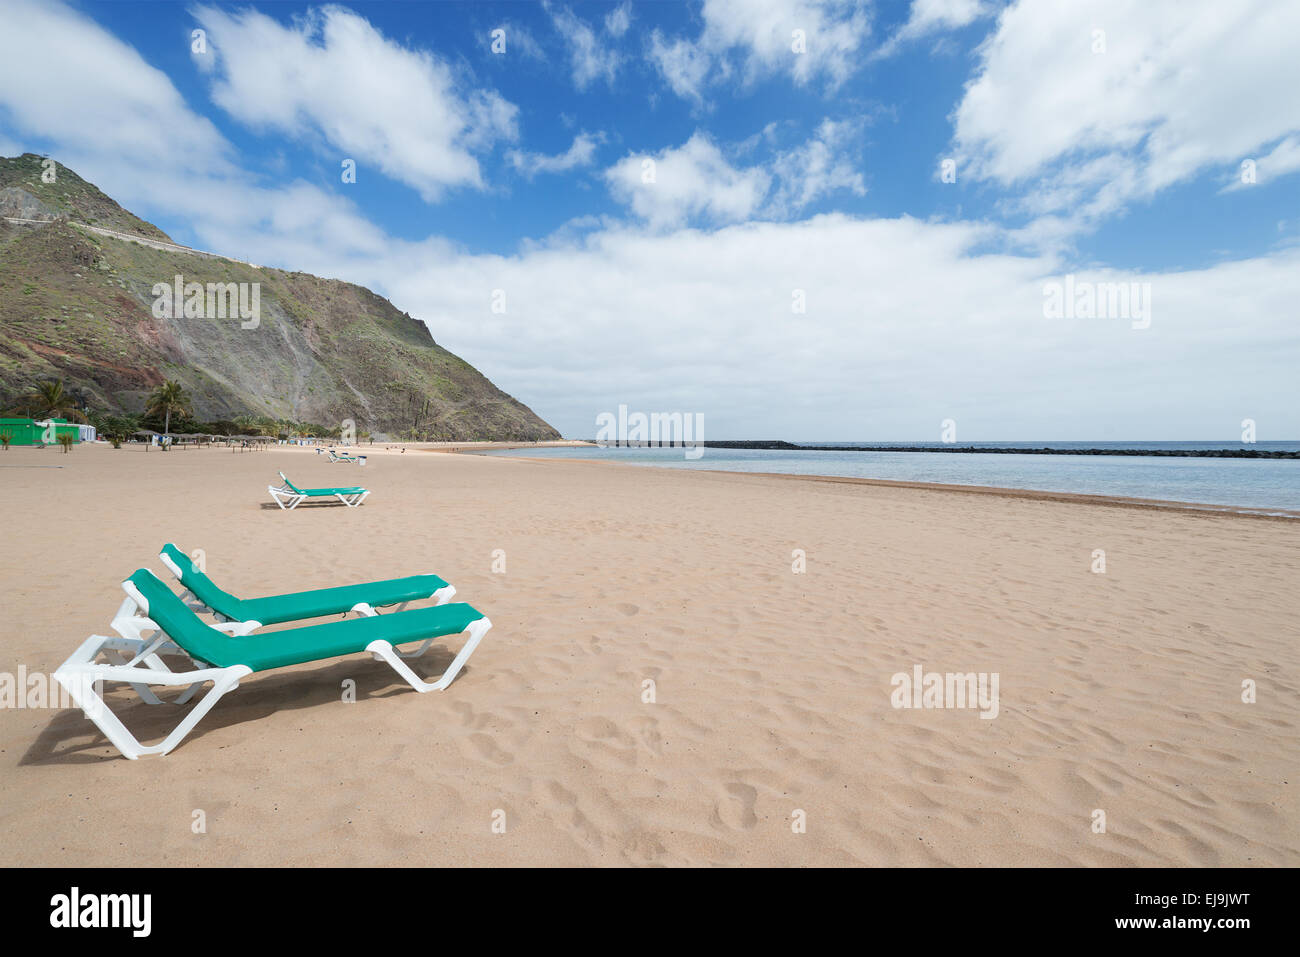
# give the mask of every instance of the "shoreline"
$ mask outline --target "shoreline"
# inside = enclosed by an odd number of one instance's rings
[[[999,496],[1029,500],[1177,512],[1199,515],[1217,515],[1288,522],[1300,519],[1300,510],[1281,508],[1227,505],[1134,497],[993,486],[877,479],[846,476],[826,476],[798,473],[746,472],[721,469],[676,469],[618,461],[578,458],[553,459],[521,455],[502,457],[539,462],[576,462],[641,469],[734,476],[751,476],[796,481],[858,485]]]
[[[449,441],[414,443],[404,443],[392,442],[378,443],[386,446],[401,445],[416,451],[436,452],[455,454],[474,454],[482,452],[520,448],[577,448],[590,446],[594,444],[583,440],[560,440],[523,441]]]

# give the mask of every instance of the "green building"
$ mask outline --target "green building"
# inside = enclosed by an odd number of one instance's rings
[[[65,419],[36,420],[29,418],[0,418],[0,433],[7,433],[11,436],[10,443],[17,446],[57,445],[59,434],[70,434],[74,442],[91,441],[95,438],[93,427],[67,423]]]

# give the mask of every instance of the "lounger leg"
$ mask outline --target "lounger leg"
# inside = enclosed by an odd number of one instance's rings
[[[189,702],[197,691],[201,688],[204,682],[196,682],[188,687],[183,693],[176,698],[174,703],[178,705],[183,705]]]
[[[157,653],[159,649],[175,648],[174,644],[164,635],[157,633],[150,639],[124,637],[121,642],[114,642],[100,650],[112,665],[131,666],[140,661],[155,671],[170,672],[171,670],[162,660]],[[159,705],[164,702],[144,683],[129,683],[140,698],[149,705]],[[137,653],[132,658],[127,659],[120,648],[123,643]],[[128,625],[125,629],[138,637],[144,629]],[[123,624],[119,620],[114,624]]]
[[[359,602],[350,609],[348,613],[355,613],[359,617],[375,617],[381,614],[378,610],[368,602]],[[430,597],[437,598],[436,605],[446,604],[457,593],[453,585],[448,585],[436,591]],[[410,600],[401,602],[394,607],[390,605],[382,606],[389,610],[386,614],[398,613],[406,609],[410,603]]]
[[[283,510],[291,510],[297,506],[306,496],[291,492],[288,488],[280,488],[273,486],[268,486],[268,491],[272,496],[277,505]]]
[[[212,689],[159,745],[143,746],[108,708],[94,686],[97,668],[93,667],[55,671],[55,677],[85,714],[126,757],[133,760],[147,754],[166,754],[177,745],[224,694],[237,686],[240,679],[252,671],[245,666],[238,665],[225,669],[216,677]]]
[[[141,746],[120,721],[107,707],[95,689],[93,676],[84,672],[66,674],[56,671],[55,678],[66,689],[73,700],[83,711],[86,717],[94,723],[123,755],[132,760],[137,759],[141,751]]]
[[[394,653],[399,657],[404,659],[417,658],[423,655],[436,639],[431,638],[423,642],[412,651],[403,651],[394,647]],[[432,597],[437,599],[436,605],[446,604],[456,593],[455,587],[449,584],[434,592]],[[359,617],[371,617],[379,615],[379,611],[367,603],[359,603],[350,610],[356,612]],[[410,602],[403,602],[390,613],[397,613],[403,611]]]
[[[177,705],[183,705],[188,703],[202,686],[207,682],[205,681],[198,681],[191,684],[172,702]],[[211,669],[211,665],[198,659],[189,658],[196,670],[204,670]],[[182,649],[181,654],[185,654]]]
[[[153,705],[160,705],[164,702],[156,696],[147,685],[142,683],[131,683],[129,685],[146,704]],[[104,656],[114,665],[126,665],[129,660],[113,649],[104,649]]]
[[[437,690],[444,690],[455,678],[491,626],[490,620],[485,617],[471,623],[463,632],[469,636],[464,646],[440,678],[433,682],[425,682],[409,668],[391,644],[387,640],[378,639],[370,643],[366,649],[384,660],[419,693]],[[423,644],[427,647],[428,641]]]
[[[428,639],[410,651],[403,651],[395,647],[393,652],[400,658],[405,659],[409,659],[421,657],[433,643],[437,639]]]
[[[212,688],[194,707],[171,734],[158,745],[153,748],[145,749],[145,753],[166,754],[179,744],[224,694],[237,687],[240,679],[252,671],[242,666],[233,666],[228,673],[215,681]]]

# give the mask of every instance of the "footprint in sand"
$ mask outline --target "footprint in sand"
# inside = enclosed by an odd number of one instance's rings
[[[637,742],[652,755],[657,757],[662,755],[663,751],[662,739],[658,729],[658,720],[652,717],[634,719],[631,723]]]
[[[547,786],[552,800],[565,810],[560,813],[570,812],[569,817],[571,827],[584,841],[599,850],[604,844],[600,831],[579,807],[578,795],[564,787],[556,781],[548,781]]]
[[[649,865],[657,863],[666,853],[665,847],[657,840],[649,835],[638,835],[625,843],[622,850],[625,859],[636,865]]]
[[[595,742],[620,745],[627,748],[634,744],[633,738],[613,721],[607,718],[594,716],[577,722],[574,726],[574,736],[579,740],[586,742]]]
[[[483,759],[495,764],[503,766],[513,763],[514,755],[499,748],[493,739],[489,735],[479,732],[470,735],[468,740]]]
[[[716,825],[734,829],[751,829],[757,824],[755,809],[757,790],[751,786],[738,782],[732,782],[725,786],[729,797],[716,803],[713,818]]]
[[[616,610],[626,616],[630,617],[639,613],[639,606],[631,603],[621,602],[615,605]]]

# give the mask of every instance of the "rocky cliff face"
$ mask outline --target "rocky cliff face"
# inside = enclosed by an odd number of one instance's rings
[[[180,381],[193,396],[196,416],[207,421],[251,414],[333,426],[351,418],[359,428],[381,433],[415,432],[428,439],[550,439],[559,434],[517,400],[501,392],[469,364],[437,345],[424,325],[365,288],[348,283],[108,237],[77,225],[81,223],[167,242],[166,234],[130,214],[69,170],[58,168],[58,189],[41,182],[41,158],[28,153],[16,159],[0,159],[0,216],[52,221],[34,226],[0,222],[0,398],[10,398],[40,379],[57,378],[86,394],[91,404],[110,411],[139,411],[147,392],[165,378]],[[173,285],[182,276],[182,300],[159,309],[157,284]],[[255,320],[238,313],[239,292],[248,306],[255,287],[259,310]],[[204,296],[194,299],[190,283],[202,284]]]

